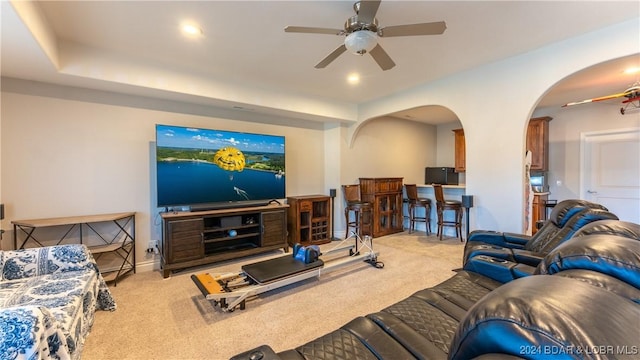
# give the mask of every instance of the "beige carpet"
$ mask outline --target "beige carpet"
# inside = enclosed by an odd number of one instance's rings
[[[435,236],[427,237],[422,233],[410,235],[406,232],[374,239],[374,247],[380,254],[378,259],[386,264],[384,269],[377,269],[365,263],[356,263],[334,272],[258,296],[247,302],[246,310],[223,312],[204,298],[190,278],[191,274],[204,272],[221,273],[238,271],[241,265],[283,254],[276,252],[213,266],[187,269],[164,280],[160,272],[142,273],[129,276],[111,288],[118,306],[115,312],[97,312],[93,328],[85,344],[82,359],[226,359],[238,353],[263,344],[269,344],[277,351],[293,348],[338,328],[357,316],[375,312],[408,296],[416,291],[436,284],[452,276],[452,270],[461,266],[463,243],[453,237],[439,241]],[[323,249],[335,246],[334,242],[323,245]]]

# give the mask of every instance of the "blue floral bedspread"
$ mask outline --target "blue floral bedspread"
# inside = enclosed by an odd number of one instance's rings
[[[84,245],[63,245],[14,251],[0,251],[0,258],[0,355],[0,359],[80,359],[83,345],[93,323],[95,310],[115,310],[116,305],[106,284],[103,279],[91,254]]]

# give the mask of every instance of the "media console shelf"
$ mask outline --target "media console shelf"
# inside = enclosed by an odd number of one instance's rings
[[[180,269],[222,261],[274,250],[281,248],[288,252],[286,225],[286,210],[289,205],[268,205],[262,206],[193,212],[169,212],[161,214],[163,222],[162,265],[164,278],[169,277],[171,271]]]

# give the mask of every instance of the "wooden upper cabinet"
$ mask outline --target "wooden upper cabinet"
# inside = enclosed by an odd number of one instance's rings
[[[455,129],[453,130],[455,138],[455,172],[465,172],[466,166],[466,158],[465,151],[466,153],[465,144],[465,137],[463,129]]]
[[[532,151],[532,162],[530,170],[539,171],[548,171],[548,166],[549,122],[553,119],[550,117],[539,117],[530,119],[527,132],[526,141],[526,149]],[[465,137],[463,129],[454,129],[455,143],[455,172],[465,172],[466,168],[466,156]]]
[[[551,117],[540,117],[538,118],[532,118],[529,122],[526,139],[526,149],[532,151],[532,161],[530,169],[540,171],[548,171],[548,165],[549,123],[552,119]]]

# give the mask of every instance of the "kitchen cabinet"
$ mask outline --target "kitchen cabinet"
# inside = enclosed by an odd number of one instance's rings
[[[456,172],[465,172],[466,166],[466,160],[465,153],[466,155],[465,142],[465,137],[463,129],[455,129],[453,130],[455,139],[454,138],[455,156],[455,165],[454,167]]]
[[[549,126],[549,122],[553,119],[550,117],[540,117],[530,119],[527,130],[526,143],[526,149],[532,151],[532,159],[531,170],[536,171],[548,171],[548,166]],[[465,172],[466,168],[466,149],[464,129],[454,129],[455,145],[455,172]]]
[[[549,122],[553,119],[550,117],[540,117],[538,118],[532,118],[529,122],[526,139],[526,149],[532,152],[532,160],[530,170],[537,171],[548,171],[548,156],[549,134]]]

